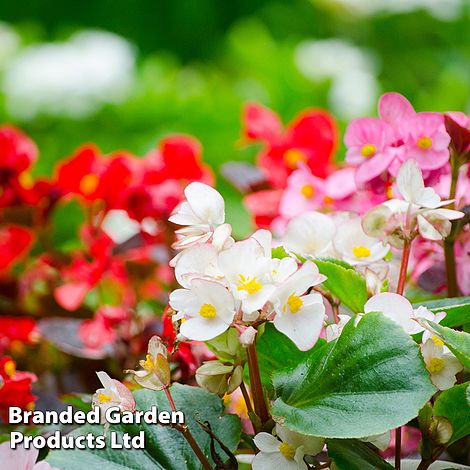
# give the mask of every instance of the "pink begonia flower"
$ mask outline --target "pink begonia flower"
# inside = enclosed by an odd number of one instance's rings
[[[378,193],[365,189],[358,190],[355,179],[355,174],[356,170],[352,167],[347,167],[335,171],[326,178],[325,183],[325,191],[324,204],[333,210],[340,211],[351,211],[359,214],[363,214],[377,205],[383,202],[387,199],[386,195]]]
[[[287,179],[287,186],[283,192],[280,203],[279,210],[281,216],[291,218],[306,212],[318,209],[322,205],[325,191],[325,181],[313,175],[311,171],[306,165],[302,165],[299,169],[294,171]]]
[[[396,155],[398,159],[388,169],[391,174],[395,176],[401,163],[409,159],[413,159],[417,161],[427,181],[431,175],[427,172],[438,170],[446,166],[449,160],[448,146],[450,142],[450,138],[446,131],[444,123],[444,116],[439,113],[424,112],[416,113],[413,107],[406,98],[397,93],[386,93],[379,99],[379,116],[395,130],[396,140],[393,145],[397,148]]]
[[[10,448],[10,442],[8,441],[0,444],[0,460],[2,468],[10,470],[59,470],[58,468],[50,466],[46,461],[36,462],[39,452],[36,448],[27,449],[20,447],[14,450]]]
[[[470,295],[470,232],[466,232],[466,240],[462,243],[456,243],[455,247],[456,251],[457,269],[457,279],[460,290],[463,295]]]
[[[455,207],[460,208],[470,204],[470,180],[467,175],[468,170],[465,164],[461,169],[458,179],[456,190],[455,201]],[[433,186],[437,193],[444,199],[448,198],[450,193],[451,176],[450,174],[446,174],[441,176],[438,182]]]
[[[348,149],[346,155],[346,160],[349,164],[358,165],[355,176],[357,185],[362,187],[366,183],[384,174],[397,156],[397,150],[393,145],[396,140],[396,135],[394,129],[387,123],[378,118],[356,118],[350,123],[346,131],[344,141]]]

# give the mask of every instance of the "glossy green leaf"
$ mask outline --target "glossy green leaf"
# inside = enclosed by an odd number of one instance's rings
[[[452,426],[452,435],[451,440],[445,445],[450,445],[454,442],[470,434],[470,407],[467,400],[467,396],[470,392],[470,382],[465,382],[467,383],[460,384],[442,392],[436,400],[434,407],[434,412],[435,416],[441,416],[448,419]]]
[[[355,326],[353,321],[348,322],[339,338],[318,350],[292,370],[275,373],[273,381],[278,398],[274,403],[272,411],[275,419],[295,431],[311,435],[334,438],[357,438],[381,433],[405,424],[415,416],[435,391],[420,355],[418,346],[398,325],[379,313],[369,313]]]
[[[319,339],[316,344],[311,350],[303,352],[286,336],[275,328],[273,324],[268,323],[263,334],[259,338],[256,344],[257,348],[260,371],[262,383],[267,389],[269,395],[273,395],[272,376],[275,372],[284,369],[294,367],[313,353],[316,349],[321,347],[326,343],[323,339]]]
[[[321,285],[332,293],[331,294],[352,310],[355,313],[363,312],[364,305],[368,298],[366,283],[364,277],[353,269],[350,265],[339,260],[331,259],[319,259],[314,261],[317,265],[321,273],[329,278]]]
[[[393,470],[394,467],[384,460],[365,443],[357,440],[343,439],[331,439],[327,441],[328,449],[328,454],[335,465],[331,467],[339,470]]]
[[[142,429],[146,436],[146,450],[118,450],[107,447],[102,450],[66,450],[52,451],[46,459],[50,464],[64,470],[82,470],[86,468],[97,468],[101,470],[154,469],[176,470],[187,469],[202,469],[201,464],[181,434],[176,430],[167,426],[143,424],[126,424],[110,426],[110,431],[115,431],[121,434],[126,432],[136,436]],[[241,434],[240,419],[234,415],[222,415],[224,406],[218,397],[199,388],[176,384],[171,389],[177,408],[184,411],[187,425],[206,456],[210,456],[210,437],[195,423],[195,418],[210,422],[214,433],[231,451],[236,450]],[[135,395],[138,410],[149,410],[153,404],[160,410],[170,410],[164,392],[155,392],[147,390],[138,390]],[[86,425],[73,432],[77,434],[86,434],[90,432],[97,436],[103,433],[103,427]],[[216,448],[222,458],[227,459],[217,443]]]
[[[421,320],[421,324],[428,325],[428,328],[436,334],[454,354],[464,366],[470,369],[470,334],[462,331],[457,331],[447,327],[442,326],[431,321]]]
[[[414,305],[416,309],[419,305],[424,306],[435,313],[446,311],[446,317],[439,323],[444,326],[451,327],[459,326],[470,322],[470,296],[466,297],[450,298],[421,302]]]

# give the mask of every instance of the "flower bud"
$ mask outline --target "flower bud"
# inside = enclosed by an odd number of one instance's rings
[[[196,381],[201,387],[212,393],[222,396],[228,393],[232,393],[240,385],[243,374],[243,368],[240,366],[234,366],[230,364],[225,364],[219,361],[206,361],[196,372]]]
[[[145,360],[138,361],[143,370],[133,371],[135,370],[127,370],[126,372],[134,375],[134,380],[140,385],[145,388],[157,391],[166,388],[170,385],[171,377],[170,366],[169,366],[167,349],[158,336],[155,336],[150,339],[148,347],[148,352]]]
[[[227,360],[234,360],[240,353],[242,348],[241,348],[239,339],[238,334],[235,328],[229,328],[228,330],[215,338],[211,340],[206,343],[209,347],[215,354],[219,358]]]
[[[239,340],[241,345],[245,347],[249,346],[253,344],[255,340],[257,332],[257,330],[251,326],[247,328],[246,328],[244,332],[240,335]]]

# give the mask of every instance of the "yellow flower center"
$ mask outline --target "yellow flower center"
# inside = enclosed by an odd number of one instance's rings
[[[279,446],[279,450],[282,455],[287,459],[289,460],[293,460],[295,456],[295,450],[293,446],[286,442],[282,442]]]
[[[6,361],[4,365],[4,370],[6,375],[12,379],[15,374],[16,370],[16,366],[14,362],[11,360],[7,361]]]
[[[100,403],[104,403],[108,402],[112,400],[112,396],[101,393],[98,394],[98,399]]]
[[[362,146],[361,151],[361,155],[368,158],[374,156],[377,150],[375,145],[371,144],[366,144]]]
[[[199,314],[204,318],[215,318],[217,313],[216,310],[215,306],[211,304],[203,304],[200,309]]]
[[[25,189],[32,189],[34,185],[34,181],[29,172],[25,171],[19,175],[18,180],[21,186]]]
[[[96,189],[98,185],[99,181],[98,175],[92,174],[91,173],[86,175],[80,180],[80,184],[79,187],[81,192],[85,195],[89,195],[93,193]]]
[[[291,294],[288,298],[287,302],[290,312],[294,314],[298,312],[301,308],[303,304],[303,303],[302,299],[298,296],[294,294]]]
[[[426,136],[422,136],[417,140],[417,144],[421,149],[425,150],[429,149],[432,145],[432,140],[430,137]]]
[[[151,355],[147,354],[146,356],[146,360],[140,362],[142,367],[146,370],[148,371],[152,371],[154,367],[154,363],[153,359]]]
[[[334,201],[333,198],[327,195],[326,195],[323,197],[323,201],[325,205],[329,205],[333,204]]]
[[[300,192],[306,199],[310,199],[314,196],[315,192],[315,188],[310,184],[304,184],[301,188]]]
[[[252,295],[257,293],[258,292],[262,289],[262,285],[258,281],[256,276],[250,279],[241,274],[240,274],[238,282],[240,283],[237,287],[237,291],[245,290],[248,294]]]
[[[445,367],[445,363],[443,359],[435,357],[430,360],[428,364],[428,369],[431,374],[437,374],[441,372],[444,368]]]
[[[297,168],[298,162],[306,162],[306,156],[300,151],[294,148],[295,149],[290,149],[285,152],[283,156],[284,161],[289,168],[293,169]]]
[[[366,247],[361,245],[362,246],[355,246],[353,249],[353,253],[356,258],[366,258],[370,256],[371,254],[370,249]]]
[[[444,343],[441,339],[434,335],[431,338],[435,344],[439,346],[443,346],[444,344]]]

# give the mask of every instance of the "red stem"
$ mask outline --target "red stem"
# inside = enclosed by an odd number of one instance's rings
[[[255,342],[247,347],[247,354],[251,389],[254,403],[254,409],[256,414],[260,419],[263,424],[269,420],[269,416],[263,391],[258,361],[256,346],[256,342]]]
[[[397,288],[397,294],[403,295],[407,274],[407,269],[410,256],[411,246],[411,240],[405,240],[402,255],[400,270]],[[395,470],[401,470],[401,427],[396,428],[395,441]]]

